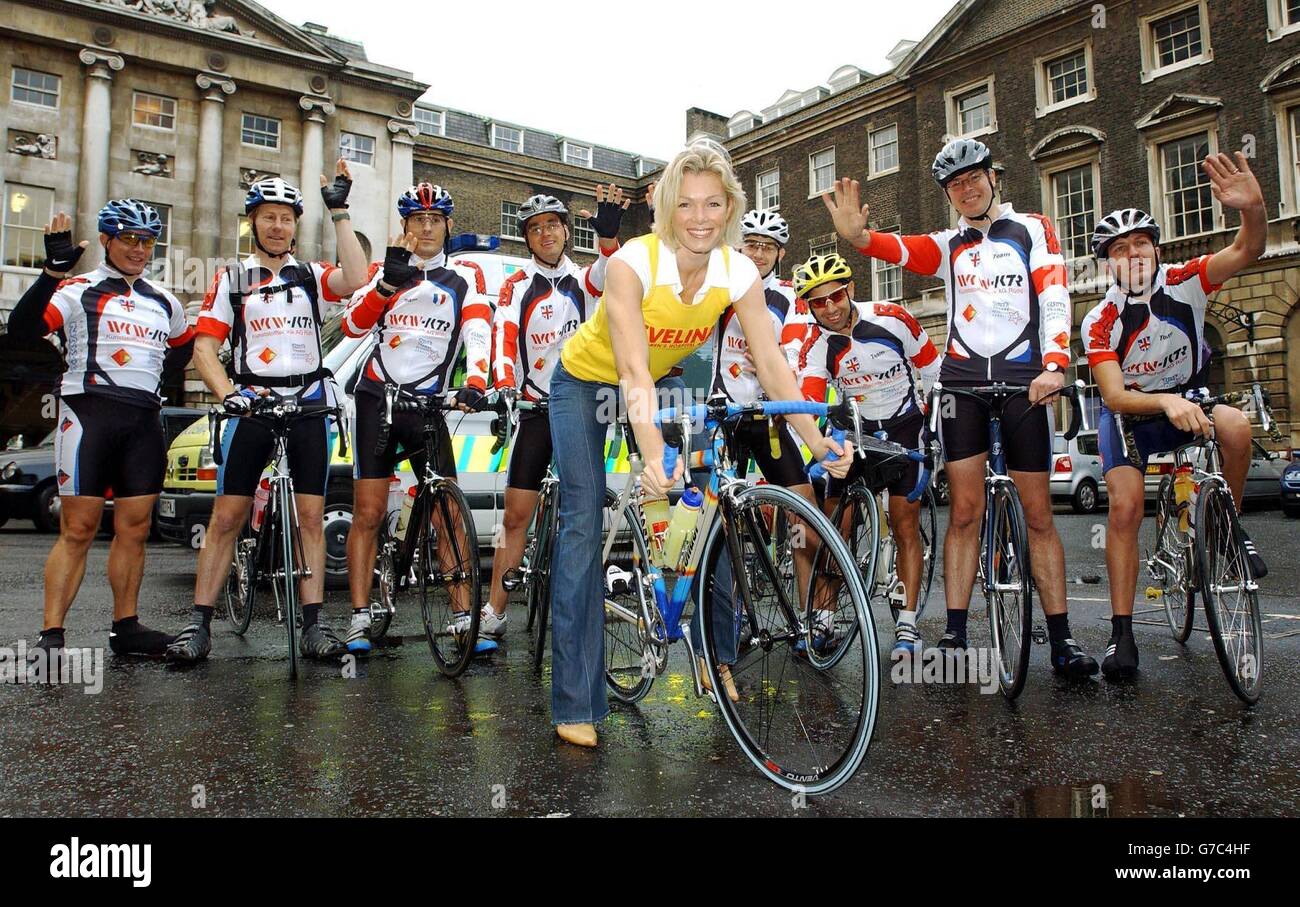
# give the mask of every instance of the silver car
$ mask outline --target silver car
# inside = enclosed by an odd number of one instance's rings
[[[1098,433],[1094,430],[1080,432],[1074,439],[1067,441],[1063,433],[1057,433],[1054,437],[1050,488],[1053,501],[1069,501],[1076,513],[1095,513],[1107,495],[1099,452]]]
[[[1277,501],[1283,472],[1291,463],[1283,454],[1267,450],[1256,440],[1252,439],[1252,455],[1243,496],[1245,500],[1268,501]],[[1153,502],[1157,499],[1160,483],[1163,477],[1173,471],[1173,453],[1152,455],[1148,461],[1145,477],[1146,500]]]

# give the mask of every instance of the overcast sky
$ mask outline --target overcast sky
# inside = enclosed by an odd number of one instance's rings
[[[665,0],[650,4],[611,0],[481,0],[459,3],[390,0],[258,0],[296,26],[310,20],[327,26],[332,34],[364,42],[369,60],[413,71],[416,78],[431,85],[425,100],[653,157],[669,158],[685,139],[685,109],[696,106],[729,116],[742,108],[757,111],[772,104],[787,88],[802,90],[825,82],[833,70],[847,62],[878,74],[887,67],[886,54],[901,39],[920,40],[953,4],[952,0],[802,0],[787,2],[718,3],[713,0]],[[647,10],[660,10],[654,19],[645,16]]]

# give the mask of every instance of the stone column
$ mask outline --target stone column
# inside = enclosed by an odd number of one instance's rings
[[[95,265],[102,258],[102,249],[95,237],[97,233],[97,213],[109,198],[109,179],[110,145],[112,134],[112,109],[111,86],[113,74],[125,68],[122,56],[84,47],[79,53],[80,60],[86,68],[80,155],[78,167],[77,221],[74,227],[74,234],[90,241],[81,263],[82,268]]]
[[[415,139],[419,134],[419,128],[411,121],[389,120],[387,126],[391,136],[389,188],[387,195],[390,222],[388,230],[388,236],[395,235],[401,230],[401,220],[396,210],[395,199],[413,183],[413,152]],[[387,243],[387,236],[377,238],[376,243]]]
[[[319,177],[323,172],[329,178],[333,174],[333,158],[327,171],[324,150],[324,126],[326,117],[334,114],[336,107],[328,98],[304,94],[298,101],[303,114],[302,152],[299,185],[304,195],[304,212],[298,224],[296,257],[301,261],[320,259],[332,261],[334,250],[333,227],[331,223],[328,235],[328,249],[322,245],[322,222],[326,219],[322,200],[319,193]]]
[[[196,153],[196,173],[193,194],[193,224],[191,238],[191,253],[205,262],[205,275],[213,274],[214,260],[235,254],[235,236],[225,237],[222,231],[222,205],[223,189],[222,176],[224,133],[224,99],[236,91],[235,82],[224,76],[202,72],[194,79],[202,94],[199,115],[199,128]]]

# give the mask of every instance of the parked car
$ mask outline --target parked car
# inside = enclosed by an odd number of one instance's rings
[[[1300,517],[1300,458],[1291,460],[1285,468],[1279,481],[1281,506],[1286,516],[1291,517]]]
[[[1053,501],[1068,501],[1077,513],[1095,513],[1108,495],[1103,475],[1099,450],[1098,433],[1094,430],[1081,432],[1073,439],[1067,441],[1063,433],[1058,433],[1054,436],[1052,469],[1050,475],[1050,488]]]
[[[1272,502],[1277,500],[1283,472],[1289,462],[1282,454],[1267,450],[1256,440],[1252,439],[1252,457],[1247,475],[1244,497],[1245,501],[1265,501]],[[1145,489],[1147,502],[1156,501],[1161,478],[1173,471],[1173,454],[1161,454],[1152,457],[1148,462],[1145,478]]]

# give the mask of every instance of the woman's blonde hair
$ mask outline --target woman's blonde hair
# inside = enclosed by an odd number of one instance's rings
[[[664,170],[656,185],[653,201],[655,215],[653,231],[665,245],[675,250],[679,244],[673,228],[673,214],[677,207],[684,175],[690,173],[714,173],[720,178],[727,201],[727,217],[721,243],[734,247],[741,244],[740,222],[746,207],[746,195],[734,172],[731,162],[724,149],[714,141],[700,139],[679,152]]]

